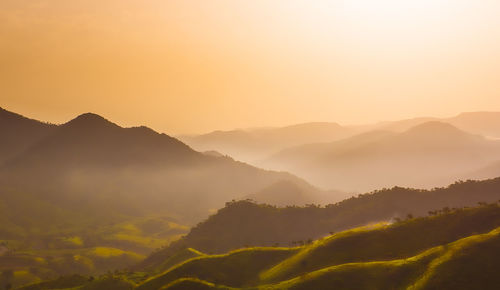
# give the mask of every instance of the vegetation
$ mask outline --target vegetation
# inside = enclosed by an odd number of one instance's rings
[[[457,209],[443,208],[426,217],[409,218],[393,223],[380,223],[338,232],[297,247],[248,247],[220,255],[204,254],[193,249],[185,250],[165,261],[165,269],[158,273],[158,268],[148,273],[128,271],[102,275],[94,279],[80,276],[70,276],[28,286],[23,289],[46,289],[61,284],[80,289],[274,289],[368,289],[479,289],[496,289],[500,281],[496,274],[500,267],[500,205],[483,203],[479,207]],[[176,259],[180,262],[168,268]]]
[[[394,221],[434,214],[440,209],[444,212],[449,212],[453,209],[474,206],[479,202],[493,202],[500,199],[500,177],[494,180],[458,182],[445,188],[439,188],[432,190],[419,190],[396,187],[377,191],[348,199],[341,202],[323,207],[314,205],[310,205],[303,207],[289,207],[281,208],[273,206],[260,204],[247,200],[229,202],[214,215],[192,229],[187,236],[148,257],[138,269],[158,265],[178,251],[187,248],[194,248],[206,253],[222,253],[239,248],[250,246],[298,246],[303,245],[314,239],[318,239],[332,233],[381,221]],[[462,236],[455,236],[456,240]]]

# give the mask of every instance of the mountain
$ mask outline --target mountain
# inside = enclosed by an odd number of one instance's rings
[[[44,123],[31,119],[29,119],[20,115],[6,110],[0,107],[0,140],[3,140],[0,143],[0,164],[22,152],[34,143],[42,139],[52,133],[56,127],[55,125]]]
[[[0,183],[9,188],[42,197],[47,202],[69,209],[77,209],[86,206],[120,214],[139,215],[165,212],[178,217],[187,222],[194,222],[208,215],[211,209],[220,208],[226,201],[239,198],[258,191],[282,180],[286,180],[300,184],[306,184],[301,179],[286,173],[262,170],[226,157],[203,154],[195,151],[180,141],[167,135],[158,133],[146,127],[123,128],[95,114],[87,113],[59,126],[51,126],[51,133],[32,144],[22,152],[6,161],[0,168]]]
[[[443,120],[465,131],[483,135],[484,136],[494,138],[500,138],[500,112],[465,112],[467,113],[462,113],[455,117],[450,118]]]
[[[393,221],[406,218],[410,214],[415,217],[427,215],[441,209],[448,212],[453,208],[473,206],[480,202],[497,202],[500,198],[500,178],[480,182],[476,181],[458,182],[447,187],[431,190],[423,190],[400,188],[387,189],[365,194],[323,207],[314,206],[281,208],[247,201],[239,201],[231,202],[205,221],[192,228],[188,235],[165,248],[151,255],[140,264],[137,269],[153,269],[180,250],[188,248],[194,248],[205,253],[222,253],[244,247],[253,246],[293,246],[298,241],[304,241],[321,238],[331,233],[382,221]]]
[[[356,126],[341,126],[337,123],[319,122],[313,122],[275,128],[243,129],[227,131],[215,131],[207,134],[197,135],[184,135],[178,137],[184,142],[199,151],[207,151],[214,150],[252,164],[261,165],[259,162],[280,151],[293,147],[309,144],[331,142],[371,131],[388,131],[396,133],[400,133],[427,122],[437,121],[450,124],[469,133],[482,135],[489,138],[500,138],[500,112],[465,112],[453,117],[447,118],[425,117],[383,122]]]
[[[453,117],[445,118],[424,117],[394,121],[382,122],[372,125],[364,126],[365,130],[389,130],[395,132],[402,132],[412,127],[431,121],[438,121],[450,124],[462,130],[470,133],[482,135],[491,138],[500,138],[500,112],[465,112]]]
[[[413,127],[401,133],[386,131],[372,131],[342,140],[336,142],[312,144],[287,149],[276,154],[261,164],[261,166],[280,170],[285,170],[303,177],[313,184],[326,188],[334,188],[346,191],[362,192],[396,185],[423,188],[430,188],[451,183],[465,173],[485,165],[494,160],[500,159],[500,142],[465,132],[447,123],[431,121]]]
[[[290,147],[308,143],[333,141],[350,136],[356,133],[358,129],[340,126],[338,123],[316,122],[281,127],[225,131],[217,131],[202,135],[188,136],[178,136],[182,141],[199,151],[215,150],[228,155],[245,162],[254,163],[277,151]]]

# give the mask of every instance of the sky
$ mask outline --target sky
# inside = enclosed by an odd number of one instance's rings
[[[145,125],[162,132],[174,134],[206,132],[219,129],[286,125],[311,121],[331,121],[343,124],[358,124],[422,116],[449,117],[465,111],[500,111],[500,2],[493,0],[331,0],[302,1],[290,0],[169,0],[0,0],[0,106],[31,117],[56,123],[63,123],[84,112],[95,112],[124,126]]]

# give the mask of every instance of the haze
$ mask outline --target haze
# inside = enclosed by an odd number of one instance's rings
[[[335,121],[343,124],[362,123],[419,116],[449,117],[463,111],[500,110],[500,73],[500,4],[495,1],[453,1],[449,0],[399,1],[392,0],[370,1],[187,1],[132,0],[124,1],[2,0],[0,4],[0,101],[5,108],[39,119],[62,124],[82,112],[93,111],[126,126],[143,124],[166,133],[190,133],[241,127],[274,126],[311,121]]]

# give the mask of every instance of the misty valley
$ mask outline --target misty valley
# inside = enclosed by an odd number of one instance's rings
[[[307,123],[283,127],[221,131],[199,135],[168,136],[146,127],[122,127],[96,114],[85,113],[63,124],[53,124],[32,119],[0,108],[0,289],[499,289],[500,276],[500,113],[490,112],[464,113],[450,119],[422,118],[346,127],[335,123]]]

